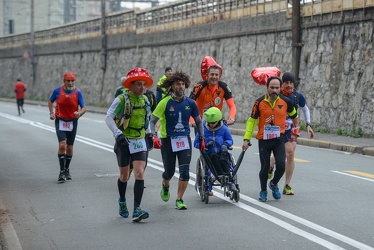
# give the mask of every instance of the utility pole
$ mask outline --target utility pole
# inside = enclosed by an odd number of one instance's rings
[[[300,7],[300,0],[292,0],[292,70],[295,77],[295,87],[297,88],[300,82],[299,74],[300,68],[301,54],[301,50],[303,46],[303,44],[301,40],[302,37],[301,32],[301,28]]]
[[[31,38],[30,36],[31,44],[31,53],[30,57],[31,65],[31,71],[32,89],[31,94],[33,97],[33,93],[35,84],[35,45],[34,23],[34,0],[31,0],[31,4],[30,9],[31,9],[30,14],[30,32]]]
[[[100,103],[102,100],[102,94],[104,86],[105,77],[106,67],[107,50],[106,35],[106,23],[105,4],[105,0],[101,0],[101,61],[102,77],[100,97]]]
[[[105,73],[106,67],[106,23],[105,4],[105,0],[101,0],[101,46],[101,67],[104,71]]]

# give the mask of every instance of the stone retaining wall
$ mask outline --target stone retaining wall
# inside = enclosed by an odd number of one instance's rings
[[[22,54],[28,47],[0,50],[1,81],[0,96],[14,96],[13,85],[18,76],[28,85],[27,98],[47,100],[55,87],[62,83],[62,74],[67,71],[75,71],[78,78],[76,84],[82,91],[88,104],[108,106],[112,101],[115,89],[120,85],[119,79],[135,66],[144,67],[150,72],[156,83],[163,74],[165,67],[170,66],[175,70],[182,70],[190,74],[192,82],[201,81],[200,64],[203,57],[207,55],[213,56],[223,68],[222,80],[228,83],[233,93],[237,107],[237,120],[245,121],[249,116],[254,100],[265,92],[265,88],[254,83],[249,74],[255,67],[268,66],[277,66],[282,72],[291,70],[291,53],[292,49],[291,32],[291,20],[286,18],[286,13],[273,14],[214,23],[170,31],[137,35],[133,32],[113,35],[108,37],[106,69],[102,70],[100,47],[101,41],[99,37],[69,42],[50,44],[36,47],[36,80],[34,86],[31,85],[31,68],[30,59],[22,59]],[[362,129],[364,135],[374,136],[374,83],[373,79],[374,65],[373,36],[374,38],[373,9],[366,9],[365,12],[356,11],[351,13],[321,16],[303,20],[303,44],[300,68],[300,84],[299,89],[306,97],[311,113],[313,125],[328,128],[332,131],[338,128],[348,130]],[[224,110],[226,117],[228,112]]]

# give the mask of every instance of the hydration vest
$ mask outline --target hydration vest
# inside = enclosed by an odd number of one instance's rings
[[[114,118],[116,124],[118,128],[122,131],[129,129],[138,131],[140,133],[142,129],[147,129],[149,125],[150,115],[151,117],[151,112],[150,103],[147,97],[148,96],[142,95],[145,104],[141,106],[134,106],[131,102],[127,92],[126,91],[119,95],[117,96],[121,101],[123,108],[119,114]],[[144,122],[144,126],[142,125],[138,126],[134,126],[134,124],[132,121],[132,126],[129,126],[130,120],[132,116],[133,112],[138,112],[136,111],[141,109],[145,109],[146,113]]]

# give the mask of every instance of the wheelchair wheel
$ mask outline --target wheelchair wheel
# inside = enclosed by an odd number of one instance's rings
[[[206,196],[208,196],[210,195],[207,195],[206,186],[206,176],[202,157],[198,158],[196,168],[196,177],[195,190],[197,191],[198,195],[201,200],[206,202]]]
[[[236,191],[233,191],[232,196],[233,194],[233,199],[236,203],[237,202],[240,200],[240,194],[238,190],[234,190]]]

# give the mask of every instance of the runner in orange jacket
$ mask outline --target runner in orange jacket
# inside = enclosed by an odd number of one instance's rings
[[[201,118],[203,119],[203,113],[211,107],[216,107],[222,111],[223,104],[223,100],[225,100],[228,106],[230,111],[230,115],[227,121],[227,125],[232,125],[235,121],[236,112],[236,108],[232,94],[231,90],[225,82],[219,81],[221,74],[221,69],[218,65],[213,65],[208,68],[207,74],[207,80],[199,82],[194,86],[193,90],[190,95],[191,99],[195,100],[199,110]],[[194,126],[194,121],[190,119],[192,126]]]

